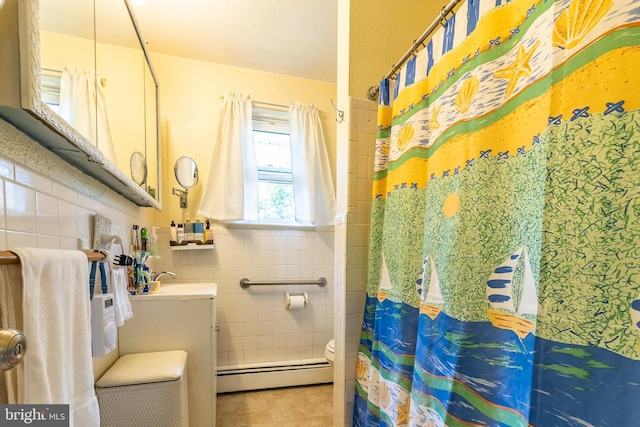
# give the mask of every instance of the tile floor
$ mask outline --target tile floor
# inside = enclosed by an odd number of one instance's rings
[[[219,394],[217,398],[217,427],[331,427],[333,422],[333,405],[332,401],[333,393],[333,384],[328,384],[306,386]]]

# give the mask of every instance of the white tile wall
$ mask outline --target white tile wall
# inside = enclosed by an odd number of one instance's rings
[[[369,228],[377,113],[377,106],[375,102],[364,99],[351,98],[349,113],[349,138],[347,184],[348,188],[347,201],[347,213],[341,217],[336,227],[336,286],[334,322],[336,323],[336,339],[341,343],[336,346],[336,367],[334,375],[334,425],[352,426],[352,420],[355,386],[355,370],[365,303]],[[337,406],[343,402],[344,407]]]
[[[174,270],[182,282],[214,281],[218,283],[217,324],[220,328],[218,344],[218,361],[221,366],[324,357],[325,344],[333,337],[334,231],[282,230],[214,229],[215,250],[206,251],[170,251],[168,227],[159,229],[159,249],[161,258],[151,262],[155,271]],[[23,246],[70,249],[90,248],[93,234],[93,215],[99,213],[112,219],[112,233],[122,235],[127,248],[132,224],[145,224],[145,210],[132,204],[70,166],[11,126],[0,120],[0,250]],[[282,286],[242,289],[238,281],[245,277],[256,280],[267,279],[307,279],[326,278],[329,286]],[[285,309],[285,292],[308,292],[309,304],[304,310],[290,311]],[[99,367],[96,377],[106,370]]]
[[[286,361],[315,358],[323,358],[325,345],[333,337],[334,231],[247,229],[217,227],[213,229],[215,250],[171,251],[169,244],[169,229],[165,226],[158,229],[160,258],[150,261],[156,271],[174,271],[178,276],[177,280],[189,282],[213,281],[218,284],[217,308],[218,344],[218,365],[223,366]],[[317,279],[324,276],[329,284],[325,287],[302,285],[256,286],[244,289],[239,286],[240,279],[263,280]],[[308,306],[300,310],[286,310],[285,305],[285,292],[307,292],[309,300]]]
[[[84,175],[10,125],[0,119],[0,251],[18,247],[33,247],[59,249],[92,248],[93,219],[97,212],[112,218],[112,231],[127,230],[143,216],[143,210],[112,192],[96,181]],[[117,358],[117,351],[103,358],[94,358],[94,375],[97,379]],[[38,165],[46,165],[46,171]]]

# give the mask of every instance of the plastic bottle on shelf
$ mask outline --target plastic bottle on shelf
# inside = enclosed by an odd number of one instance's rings
[[[210,227],[210,221],[208,220],[206,220],[206,227],[204,231],[204,241],[206,244],[210,244],[213,243],[213,236],[212,231]]]
[[[194,240],[195,240],[200,243],[204,243],[204,224],[198,221],[193,224],[194,228]]]
[[[177,243],[180,244],[182,243],[185,237],[184,231],[184,227],[182,223],[179,223],[177,226]]]
[[[172,219],[170,227],[170,241],[175,242],[177,242],[177,228],[175,223]]]
[[[184,226],[184,240],[189,241],[195,240],[194,235],[194,227],[193,229],[194,224],[190,222],[190,219],[188,211],[186,214]]]

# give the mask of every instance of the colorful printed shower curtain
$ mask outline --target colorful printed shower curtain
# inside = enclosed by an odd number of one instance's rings
[[[394,79],[381,81],[372,208],[366,308],[357,367],[354,426],[636,426],[640,421],[640,83],[640,2],[627,0],[471,0],[461,7]]]

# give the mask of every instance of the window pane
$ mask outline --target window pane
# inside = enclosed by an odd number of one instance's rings
[[[293,185],[289,183],[259,182],[259,217],[266,219],[295,219],[294,201],[293,192]]]
[[[278,170],[291,171],[291,163],[290,142],[288,134],[274,133],[270,132],[254,131],[254,138],[258,168],[260,170],[266,170],[273,169]]]

